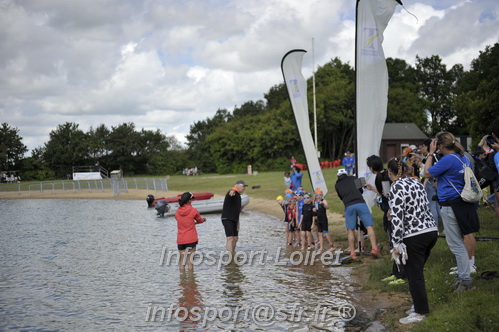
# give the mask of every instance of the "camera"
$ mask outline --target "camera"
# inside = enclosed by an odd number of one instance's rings
[[[492,144],[495,144],[495,139],[492,135],[488,135],[486,138],[486,142],[489,147],[492,148]]]

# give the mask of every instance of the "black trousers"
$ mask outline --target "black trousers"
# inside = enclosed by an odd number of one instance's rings
[[[429,310],[428,299],[425,284],[424,273],[423,269],[432,249],[436,243],[438,236],[438,231],[435,231],[430,232],[406,238],[403,241],[407,248],[408,259],[405,266],[405,271],[408,279],[410,291],[416,313],[421,314],[428,314]]]

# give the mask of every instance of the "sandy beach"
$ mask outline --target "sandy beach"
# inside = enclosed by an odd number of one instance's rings
[[[0,199],[100,199],[123,200],[143,200],[146,207],[146,197],[151,193],[155,198],[166,197],[173,197],[184,193],[179,191],[170,191],[166,192],[160,191],[155,194],[153,190],[139,189],[131,189],[127,192],[123,192],[118,195],[114,195],[114,192],[110,190],[104,191],[95,190],[91,191],[79,191],[75,193],[68,191],[56,190],[53,194],[50,190],[42,193],[36,192],[31,194],[27,192],[4,192],[0,193]],[[255,198],[250,196],[250,202],[246,207],[246,209],[255,211],[273,216],[280,219],[283,218],[283,212],[280,206],[274,200],[270,200]],[[334,223],[334,227],[344,222],[344,218],[340,215],[336,213],[328,212],[328,216],[330,223]],[[222,198],[223,196],[215,194],[214,198]]]

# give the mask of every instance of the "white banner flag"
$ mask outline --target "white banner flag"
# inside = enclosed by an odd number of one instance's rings
[[[307,84],[301,72],[302,66],[302,61],[305,50],[292,50],[285,55],[282,60],[281,65],[282,72],[289,96],[304,151],[311,182],[314,190],[318,188],[322,189],[324,196],[328,192],[325,180],[320,167],[310,128],[307,95]]]
[[[357,20],[356,32],[357,36],[356,55],[356,111],[357,169],[357,176],[369,178],[370,172],[366,164],[367,156],[379,154],[383,130],[387,112],[388,90],[388,72],[385,57],[382,46],[383,40],[383,33],[398,4],[395,0],[357,0]],[[365,197],[368,205],[372,205],[370,197]]]

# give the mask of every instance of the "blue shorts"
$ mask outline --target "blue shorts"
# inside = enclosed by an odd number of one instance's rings
[[[345,208],[345,212],[346,228],[349,229],[354,230],[356,229],[357,217],[359,217],[365,227],[372,226],[374,225],[374,222],[372,216],[366,203],[356,203],[358,204],[351,205]]]

